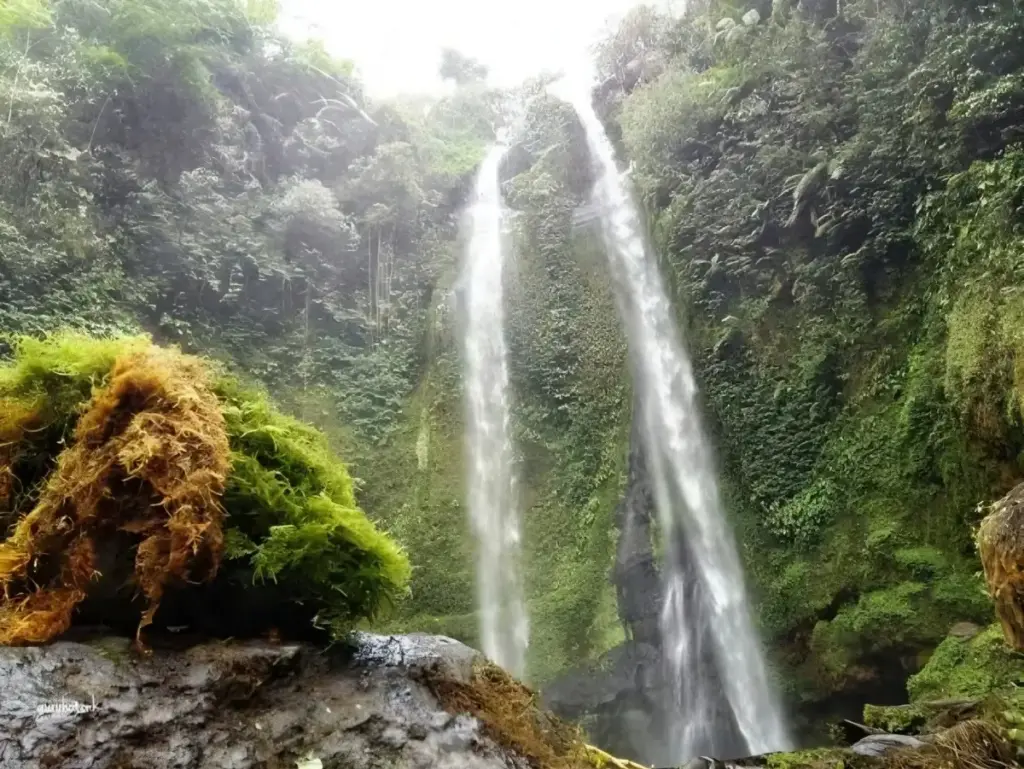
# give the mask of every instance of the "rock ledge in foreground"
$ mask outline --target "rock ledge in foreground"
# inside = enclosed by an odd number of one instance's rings
[[[143,659],[129,650],[127,639],[103,638],[85,643],[59,642],[45,647],[0,648],[0,762],[5,769],[200,769],[293,768],[303,758],[319,759],[324,767],[411,769],[500,769],[527,766],[524,761],[484,735],[477,720],[444,711],[427,682],[468,683],[481,657],[477,652],[451,639],[426,635],[386,636],[358,634],[351,648],[325,653],[308,646],[258,642],[209,642],[178,651],[158,650]]]

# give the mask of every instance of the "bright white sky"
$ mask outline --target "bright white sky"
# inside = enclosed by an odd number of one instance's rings
[[[449,46],[488,65],[492,85],[509,86],[545,69],[556,69],[600,35],[611,18],[618,18],[640,0],[482,0],[282,0],[282,28],[290,35],[322,38],[332,54],[353,60],[370,94],[385,98],[399,93],[438,92],[443,88],[437,74],[441,48]],[[672,0],[648,0],[648,4],[671,8]]]

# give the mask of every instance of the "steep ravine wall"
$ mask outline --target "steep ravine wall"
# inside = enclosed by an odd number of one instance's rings
[[[669,63],[645,82],[604,89],[602,107],[645,208],[696,366],[721,467],[723,493],[738,532],[762,630],[795,713],[856,715],[862,703],[906,700],[904,683],[955,623],[991,621],[971,537],[979,504],[999,497],[1022,476],[1020,341],[1021,168],[1017,117],[1024,104],[1018,84],[1024,61],[1012,37],[1021,31],[1021,14],[1006,4],[981,12],[966,3],[921,1],[903,5],[851,3],[841,25],[782,11],[760,23],[742,24],[731,6],[719,2],[674,24],[642,50],[661,49]],[[743,27],[727,40],[713,31],[723,16]]]
[[[851,18],[851,28],[838,31],[796,14],[764,22],[702,60],[681,53],[661,75],[609,96],[603,108],[645,208],[696,367],[721,471],[722,489],[741,544],[762,634],[800,730],[817,729],[823,716],[858,716],[862,704],[906,701],[905,683],[956,622],[988,623],[992,614],[978,575],[972,536],[978,504],[999,497],[1021,477],[1020,303],[1017,297],[1020,246],[1019,193],[1024,175],[1012,125],[1024,101],[1010,86],[1023,64],[1011,41],[1022,23],[1010,9],[983,19],[948,2],[949,14],[897,19],[886,10]],[[517,255],[509,300],[527,521],[528,581],[534,583],[535,681],[560,685],[559,673],[593,663],[618,644],[612,576],[616,537],[613,512],[625,489],[629,381],[599,245],[571,233],[571,209],[586,201],[585,187],[568,169],[579,168],[577,137],[569,127],[526,164],[507,189],[517,216]],[[937,90],[957,88],[953,104],[908,81],[914,69]],[[584,606],[584,622],[555,630],[568,606]],[[982,74],[969,83],[960,74],[967,61]],[[567,239],[582,261],[565,259]],[[468,600],[458,617],[471,628]],[[597,343],[604,328],[617,347]],[[584,585],[585,598],[567,598]]]
[[[799,10],[824,3],[760,3],[761,22],[745,24],[743,2],[710,2],[681,20],[629,28],[614,42],[657,55],[658,67],[633,66],[627,83],[605,80],[602,109],[641,199],[698,373],[730,515],[737,529],[762,632],[794,711],[815,713],[904,697],[903,683],[957,621],[989,622],[971,537],[978,503],[995,499],[1021,479],[1024,444],[1024,228],[1020,214],[1024,176],[1024,21],[1015,3],[950,0],[849,0],[840,19]],[[492,127],[493,95],[477,83],[436,104],[424,120],[389,104],[372,107],[372,124],[354,110],[320,121],[324,94],[366,102],[347,62],[305,63],[315,50],[279,48],[240,17],[228,21],[246,34],[157,43],[159,55],[139,61],[133,26],[85,37],[67,30],[92,29],[90,5],[63,4],[53,23],[61,55],[2,36],[13,65],[0,78],[16,93],[26,65],[37,67],[36,84],[12,110],[1,152],[25,183],[1,191],[0,331],[41,333],[67,324],[96,333],[147,328],[160,339],[227,359],[242,375],[265,382],[280,403],[327,430],[359,479],[359,503],[403,542],[414,565],[412,592],[389,627],[442,632],[475,643],[471,546],[467,538],[458,324],[456,213]],[[636,493],[628,484],[631,395],[625,350],[600,243],[586,227],[587,159],[574,120],[563,104],[541,97],[532,100],[504,188],[515,221],[508,315],[532,638],[528,678],[542,687],[643,635],[625,577],[616,511]],[[126,81],[125,70],[94,61],[96,50],[122,54],[147,77]],[[35,100],[55,93],[76,109],[69,116]],[[182,106],[172,122],[158,108],[170,92]],[[198,59],[225,64],[194,81]],[[110,110],[108,93],[127,101]],[[280,98],[283,86],[303,103]]]
[[[532,235],[517,225],[516,247],[510,266],[508,300],[510,369],[514,391],[513,427],[517,448],[518,491],[523,518],[525,584],[531,627],[527,678],[538,685],[607,650],[623,639],[611,577],[616,545],[615,511],[625,488],[630,408],[624,346],[620,337],[610,287],[601,266],[604,256],[592,232],[572,230],[569,217],[557,231],[560,239],[543,249],[530,249],[525,241]],[[463,410],[458,349],[458,290],[448,293],[436,315],[441,327],[433,356],[414,396],[404,406],[401,426],[384,446],[357,452],[354,471],[362,482],[361,503],[370,514],[382,518],[408,549],[414,568],[411,597],[387,628],[445,633],[473,645],[476,640],[472,551],[463,492],[464,476]],[[541,210],[547,201],[540,199],[522,217]]]

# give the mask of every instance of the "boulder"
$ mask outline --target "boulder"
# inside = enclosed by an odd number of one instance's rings
[[[920,740],[912,736],[897,734],[874,734],[863,738],[854,744],[851,749],[855,754],[867,756],[881,756],[888,752],[896,749],[921,747],[924,743]]]
[[[82,642],[61,641],[44,647],[0,648],[0,765],[6,769],[122,769],[248,769],[258,767],[343,766],[349,769],[401,768],[526,769],[528,762],[487,736],[476,718],[446,711],[434,694],[437,682],[467,687],[481,658],[478,653],[451,639],[424,635],[384,636],[358,634],[349,645],[325,653],[304,644],[276,644],[262,641],[202,643],[185,649],[156,649],[149,656],[138,656],[125,639],[105,637]]]

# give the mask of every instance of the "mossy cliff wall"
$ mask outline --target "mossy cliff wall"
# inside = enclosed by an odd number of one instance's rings
[[[475,639],[472,545],[467,538],[459,333],[457,214],[506,95],[530,97],[503,180],[516,231],[508,275],[508,318],[532,639],[529,676],[540,684],[614,646],[621,637],[610,578],[616,537],[613,512],[624,490],[631,398],[625,351],[599,240],[572,221],[588,193],[586,150],[572,113],[532,83],[509,95],[470,82],[433,104],[371,104],[347,63],[275,37],[271,22],[229,3],[167,2],[156,27],[145,3],[120,0],[99,16],[92,4],[63,3],[43,13],[0,14],[0,85],[13,96],[0,136],[0,155],[18,183],[0,188],[0,332],[151,330],[158,339],[230,361],[243,376],[263,381],[288,410],[322,428],[353,469],[357,502],[406,546],[413,564],[412,593],[393,625]],[[819,698],[907,677],[956,620],[989,621],[971,536],[978,503],[994,500],[1021,478],[1024,390],[1024,150],[1024,16],[1011,0],[851,0],[841,3],[757,3],[760,21],[745,13],[754,3],[707,1],[675,20],[639,11],[598,51],[603,115],[632,172],[701,382],[730,514],[738,530],[763,634],[793,697]]]
[[[506,168],[505,193],[514,221],[513,249],[507,273],[507,334],[513,392],[513,427],[517,453],[527,598],[531,627],[527,677],[538,684],[605,651],[622,639],[610,577],[615,551],[614,511],[624,490],[631,407],[625,355],[600,238],[593,230],[573,228],[573,214],[583,195],[576,178],[578,143],[569,132],[571,113],[558,102],[541,99],[530,112],[518,168]],[[369,449],[355,467],[365,486],[360,499],[367,509],[389,521],[396,537],[408,547],[414,568],[413,595],[396,627],[444,632],[471,643],[476,640],[477,618],[474,612],[473,557],[463,493],[464,474],[463,411],[458,333],[458,289],[442,293],[435,310],[430,363],[417,391],[403,411],[403,425],[386,446]],[[546,150],[542,155],[530,153],[537,145]]]
[[[633,168],[695,362],[721,463],[723,490],[743,548],[764,634],[792,696],[816,699],[837,691],[900,697],[901,684],[957,620],[990,621],[972,540],[977,505],[999,497],[1021,477],[1022,305],[1021,300],[1024,168],[1018,117],[1024,109],[1024,56],[1018,44],[1024,17],[1013,5],[918,1],[907,3],[844,3],[844,12],[825,23],[792,10],[751,25],[725,3],[663,25],[635,55],[657,48],[667,65],[629,93],[605,87],[602,107]]]

